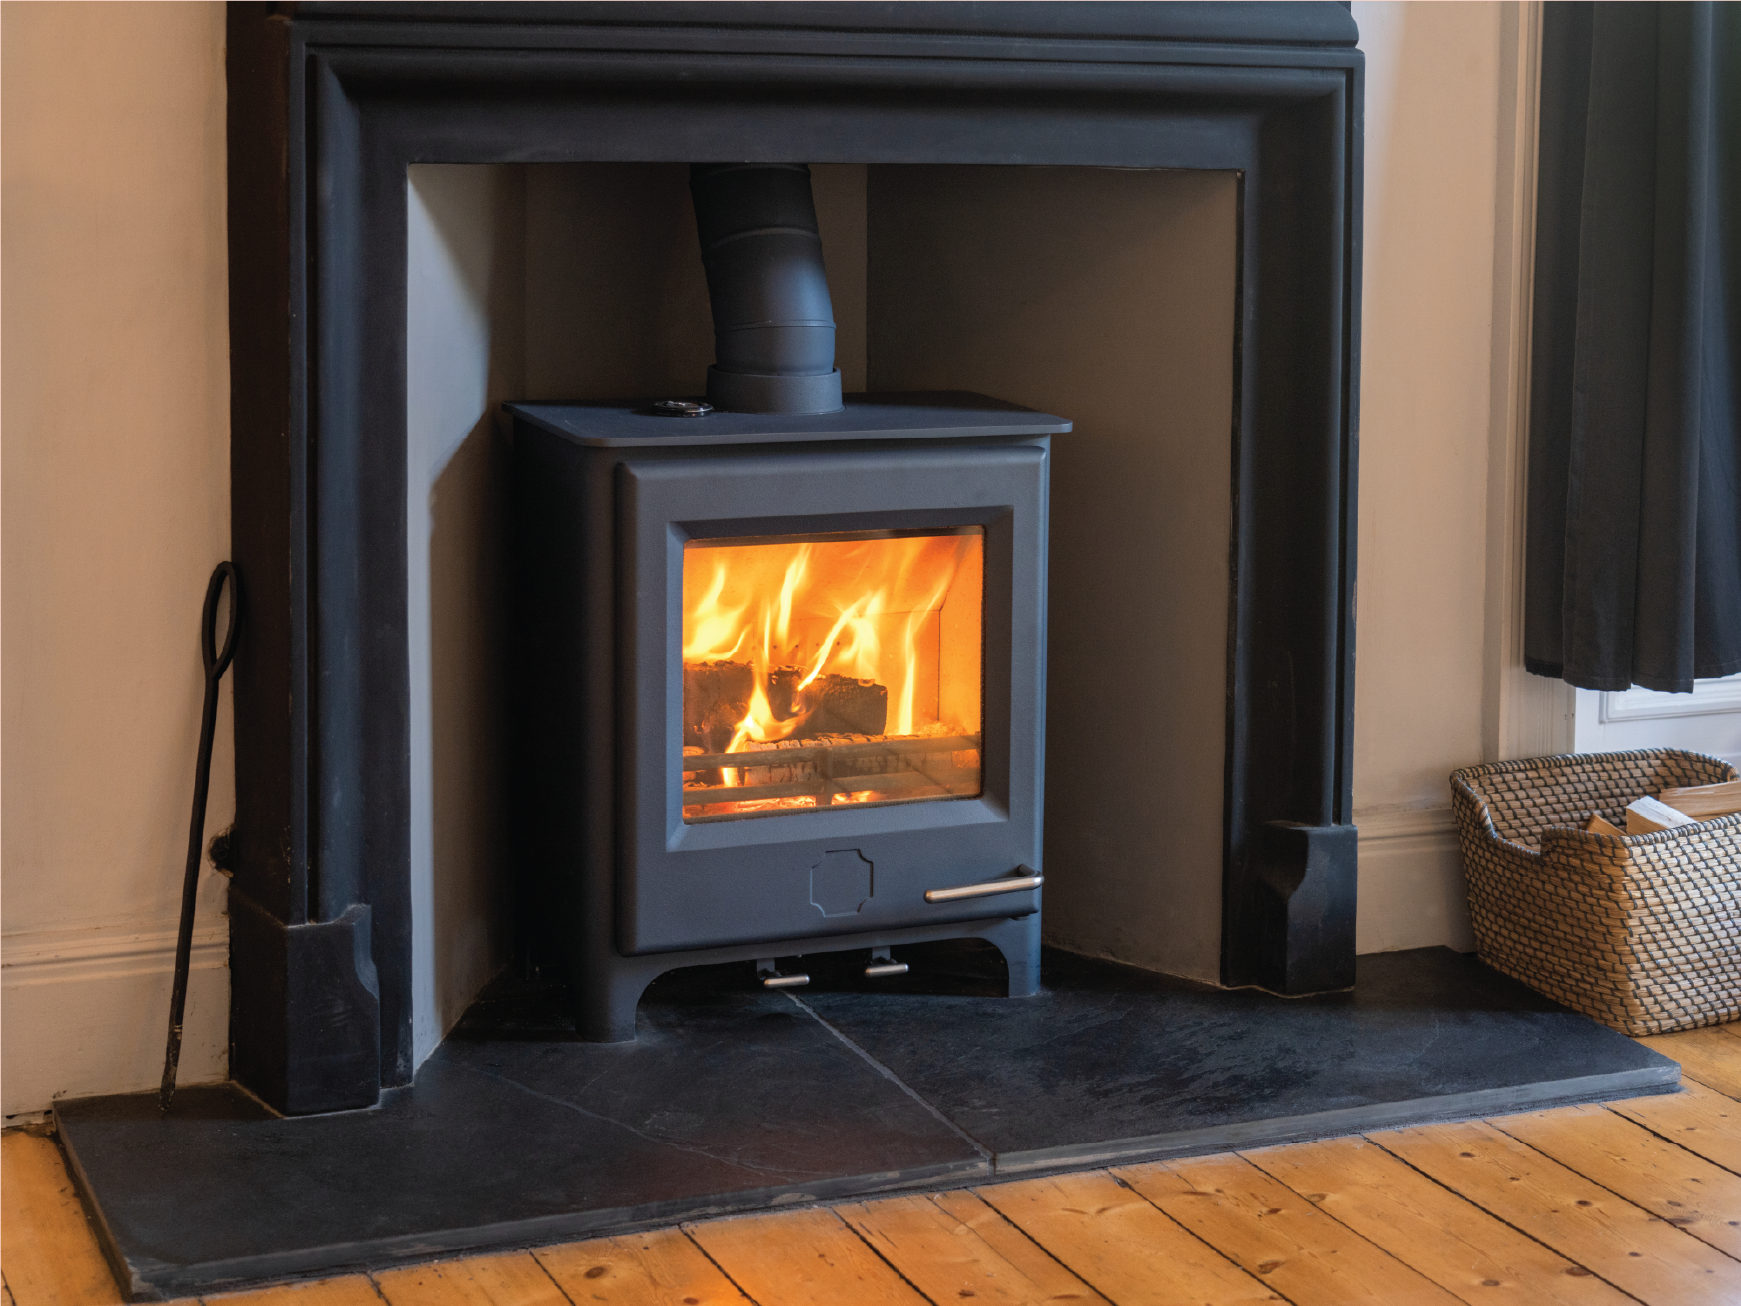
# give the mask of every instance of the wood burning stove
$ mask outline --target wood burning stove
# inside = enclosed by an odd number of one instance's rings
[[[1011,995],[1033,993],[1038,976],[1048,442],[1068,421],[971,394],[850,396],[842,412],[820,415],[712,414],[696,421],[665,417],[652,405],[514,405],[522,603],[521,747],[531,922],[547,955],[560,954],[575,982],[580,1031],[600,1041],[633,1037],[635,1001],[652,977],[677,965],[798,955],[972,935],[993,942],[1007,957]]]

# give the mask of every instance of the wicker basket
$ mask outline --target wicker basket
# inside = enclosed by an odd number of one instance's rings
[[[1741,1016],[1741,813],[1655,834],[1620,837],[1589,833],[1580,828],[1594,812],[1622,825],[1627,803],[1668,788],[1736,780],[1736,769],[1713,757],[1677,750],[1643,750],[1510,761],[1460,770],[1451,775],[1453,802],[1469,885],[1471,911],[1480,957],[1495,968],[1627,1035],[1640,1036],[1732,1021]]]

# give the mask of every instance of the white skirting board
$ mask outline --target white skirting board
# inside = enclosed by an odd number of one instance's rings
[[[0,1063],[4,1066],[2,1111],[9,1125],[19,1117],[47,1110],[56,1098],[157,1088],[162,1074],[176,939],[174,921],[88,929],[6,934],[0,943]],[[181,1084],[222,1080],[228,1074],[228,919],[221,917],[196,922],[179,1078]]]
[[[1359,901],[1356,926],[1356,950],[1363,954],[1441,945],[1466,953],[1475,949],[1468,911],[1466,886],[1451,808],[1447,807],[1425,809],[1383,810],[1355,814],[1359,835]]]

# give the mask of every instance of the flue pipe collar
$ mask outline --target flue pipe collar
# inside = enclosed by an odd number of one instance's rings
[[[717,361],[708,371],[707,400],[722,411],[809,414],[839,411],[843,406],[840,375],[834,366],[835,327],[808,167],[801,164],[692,164],[691,187],[715,327]]]

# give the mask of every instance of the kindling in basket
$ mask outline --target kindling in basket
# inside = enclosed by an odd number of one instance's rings
[[[1663,749],[1553,757],[1496,763],[1453,772],[1451,784],[1479,954],[1486,963],[1564,1004],[1629,1035],[1641,1036],[1741,1019],[1741,813],[1657,833],[1621,837],[1588,832],[1581,828],[1593,813],[1620,824],[1628,802],[1667,789],[1741,779],[1734,767],[1713,757],[1687,751]]]

